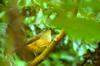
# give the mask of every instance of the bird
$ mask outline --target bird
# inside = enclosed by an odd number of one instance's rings
[[[27,47],[29,51],[33,52],[35,56],[36,56],[42,53],[47,47],[47,45],[48,47],[51,41],[51,30],[45,30],[45,32],[44,30],[42,34],[41,32],[40,38],[34,41],[26,46]]]

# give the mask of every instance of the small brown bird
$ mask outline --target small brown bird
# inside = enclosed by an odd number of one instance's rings
[[[48,46],[51,41],[51,30],[47,30],[42,33],[44,34],[41,34],[40,38],[35,41],[34,41],[31,43],[27,45],[27,48],[35,54],[35,56],[39,55],[42,51],[43,52],[44,49]]]

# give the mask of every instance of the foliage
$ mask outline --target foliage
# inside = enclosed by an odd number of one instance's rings
[[[52,37],[53,37],[58,33],[60,32],[60,29],[64,29],[65,33],[66,31],[66,35],[64,38],[54,51],[51,53],[47,59],[38,65],[41,66],[53,66],[51,65],[58,66],[77,66],[82,64],[86,58],[84,58],[85,54],[90,53],[92,53],[97,54],[95,49],[99,46],[98,45],[97,43],[100,39],[100,13],[100,9],[99,5],[100,1],[98,0],[18,0],[17,3],[17,8],[20,15],[23,19],[23,25],[22,29],[24,33],[26,38],[25,39],[27,40],[36,35],[42,31],[46,29],[51,29],[52,31]],[[18,57],[15,53],[15,52],[10,55],[12,56],[7,55],[6,57],[5,54],[7,49],[11,50],[13,49],[10,49],[12,46],[10,48],[11,39],[8,40],[9,44],[8,42],[9,45],[7,45],[7,33],[6,31],[9,20],[8,16],[9,2],[12,0],[1,0],[0,3],[0,65],[9,66],[13,65],[16,66],[24,66],[28,63],[25,61],[24,61]],[[90,61],[87,60],[85,66],[92,66],[94,60],[89,59]],[[15,1],[17,0],[13,0]],[[88,52],[89,51],[91,52]],[[8,59],[10,60],[7,60]]]

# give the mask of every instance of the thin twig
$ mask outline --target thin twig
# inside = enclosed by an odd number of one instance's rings
[[[51,51],[55,49],[55,48],[59,43],[65,35],[64,30],[62,30],[56,37],[45,50],[38,56],[32,61],[30,61],[28,66],[36,66],[42,62],[46,57],[47,59],[47,57],[50,53]]]

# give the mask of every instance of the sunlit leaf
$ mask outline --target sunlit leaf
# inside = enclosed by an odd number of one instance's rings
[[[62,15],[66,15],[64,14],[61,15],[56,18],[57,19],[52,22],[51,21],[51,25],[53,25],[59,28],[63,28],[67,34],[68,35],[72,37],[74,39],[84,39],[90,41],[96,40],[100,40],[100,34],[99,36],[100,32],[100,24],[93,20],[80,18],[75,18],[77,17],[72,18],[68,18],[65,16]]]

